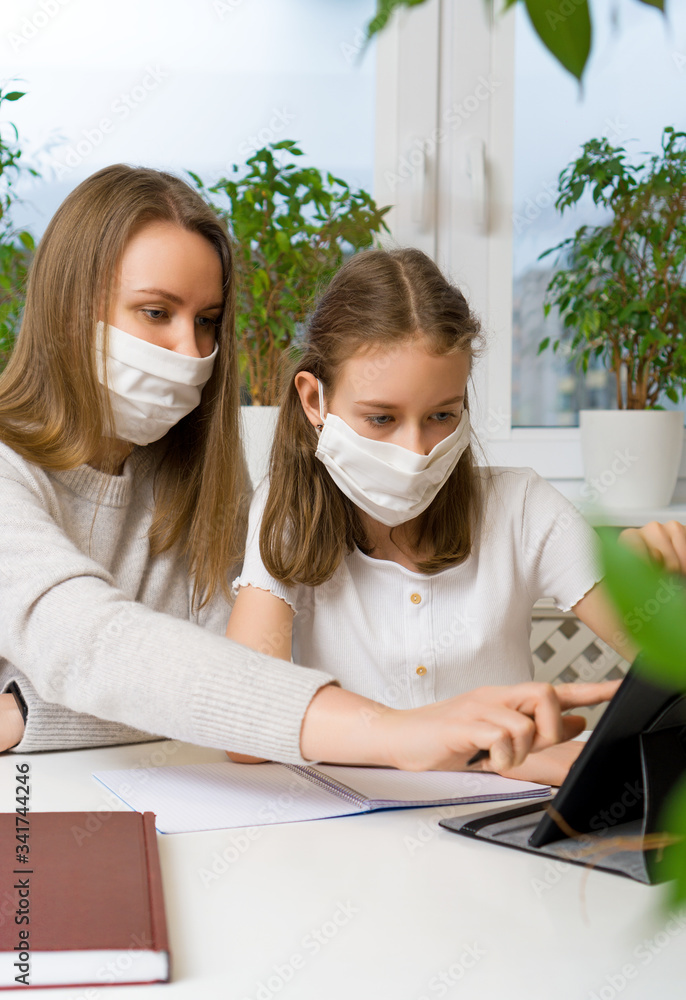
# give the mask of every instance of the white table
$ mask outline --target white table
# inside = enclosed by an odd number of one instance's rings
[[[683,998],[686,994],[686,911],[682,924],[667,924],[664,887],[647,887],[610,874],[561,865],[531,855],[463,838],[437,827],[439,817],[475,811],[473,806],[406,810],[252,829],[253,840],[240,830],[158,836],[173,964],[172,984],[98,989],[97,997],[113,1000],[159,996],[192,1000],[340,1000],[416,1000],[441,997],[480,1000],[633,1000]],[[106,823],[109,810],[127,808],[90,776],[95,769],[204,762],[224,759],[222,752],[168,742],[0,758],[0,810],[13,811],[15,764],[26,760],[31,764],[33,810],[87,810]],[[33,990],[31,996],[86,998],[85,989]]]

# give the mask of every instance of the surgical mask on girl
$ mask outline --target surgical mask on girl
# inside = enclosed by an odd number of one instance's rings
[[[115,422],[115,433],[117,438],[140,445],[146,445],[163,437],[168,430],[199,405],[203,388],[211,376],[218,349],[217,344],[210,357],[196,358],[172,351],[138,338],[110,325],[108,329],[107,386]],[[98,322],[96,329],[96,359],[98,379],[105,386],[103,341],[105,324]]]
[[[369,439],[359,434],[337,415],[325,413],[322,384],[318,381],[321,419],[323,423],[315,456],[324,464],[335,483],[350,500],[374,519],[390,527],[399,525],[421,514],[431,503],[451,474],[470,442],[470,425],[468,412],[464,410],[457,428],[434,447],[428,455],[420,455],[396,444]]]

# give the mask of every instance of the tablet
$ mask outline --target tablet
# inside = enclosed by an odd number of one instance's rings
[[[528,839],[530,847],[541,847],[571,835],[602,832],[613,826],[657,814],[674,784],[686,771],[686,697],[683,692],[665,688],[648,679],[644,664],[637,670],[638,659],[631,667],[561,786],[552,803],[553,810],[543,816]]]

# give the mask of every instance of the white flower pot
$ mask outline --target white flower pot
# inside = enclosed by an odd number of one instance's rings
[[[251,479],[254,487],[258,484],[268,472],[269,459],[279,407],[275,406],[241,406],[243,436],[246,458]]]
[[[655,508],[669,505],[675,488],[684,443],[684,414],[680,411],[632,410],[581,410],[580,415],[582,458],[586,483],[582,490],[585,500],[603,507],[625,509]]]

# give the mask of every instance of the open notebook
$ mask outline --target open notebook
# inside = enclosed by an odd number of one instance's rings
[[[134,810],[155,812],[158,832],[177,833],[330,818],[384,809],[486,802],[501,800],[544,797],[550,793],[550,787],[479,772],[407,772],[390,769],[326,765],[315,767],[273,763],[245,765],[228,761],[203,764],[100,771],[92,775]]]

